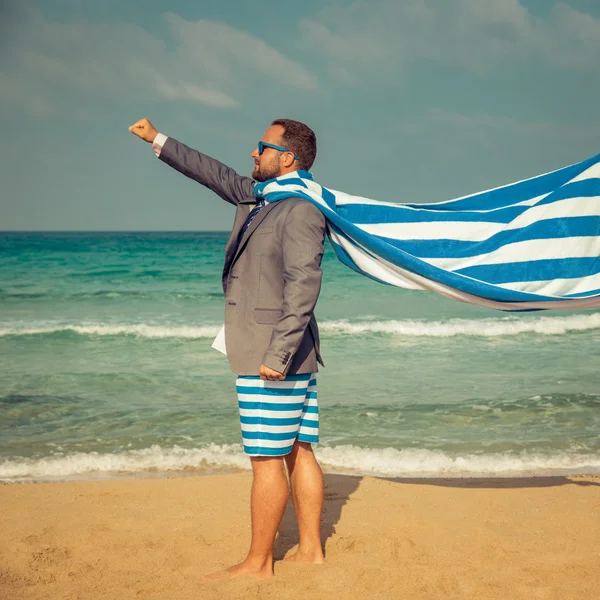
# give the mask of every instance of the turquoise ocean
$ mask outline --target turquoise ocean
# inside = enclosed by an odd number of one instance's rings
[[[217,472],[250,467],[241,450],[234,377],[224,356],[209,347],[223,322],[223,298],[220,276],[227,233],[96,233],[0,233],[0,482],[44,481]],[[600,473],[600,310],[505,313],[462,304],[428,292],[412,292],[378,284],[342,266],[328,247],[323,263],[324,283],[316,311],[322,334],[322,348],[326,366],[318,375],[321,431],[317,452],[325,470],[385,476],[428,477]]]

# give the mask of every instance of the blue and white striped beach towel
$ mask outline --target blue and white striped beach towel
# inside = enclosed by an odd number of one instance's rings
[[[600,155],[583,162],[549,173],[505,186],[445,202],[428,204],[404,204],[372,200],[325,188],[316,183],[309,172],[298,171],[254,186],[256,196],[274,202],[291,197],[305,198],[317,206],[327,218],[328,235],[338,258],[349,267],[380,282],[414,290],[431,290],[458,300],[502,310],[518,310],[594,308],[600,306]]]

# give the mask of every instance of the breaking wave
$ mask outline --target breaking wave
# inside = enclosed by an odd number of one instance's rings
[[[600,473],[600,455],[567,452],[543,453],[531,453],[463,454],[454,456],[440,451],[413,449],[398,450],[393,448],[375,449],[344,445],[333,447],[319,447],[315,452],[326,471],[389,477],[520,477],[524,476],[594,474]],[[250,469],[250,463],[239,444],[211,445],[199,448],[184,448],[177,446],[166,448],[155,445],[148,448],[112,454],[96,452],[49,456],[41,458],[13,458],[0,461],[0,481],[5,483],[16,482],[104,478],[173,472],[197,474],[227,470]]]
[[[405,337],[442,337],[465,336],[491,337],[514,336],[523,334],[560,335],[570,332],[584,331],[600,329],[600,311],[598,313],[560,317],[506,317],[494,319],[451,319],[444,321],[406,320],[343,320],[325,321],[320,324],[321,331],[325,336],[378,334]],[[150,338],[213,338],[220,330],[221,324],[178,325],[166,324],[125,324],[85,323],[78,324],[41,322],[37,323],[8,325],[0,326],[0,336],[18,336],[69,333],[92,336],[105,336],[128,335]]]
[[[512,336],[528,333],[547,335],[559,335],[572,331],[582,331],[600,328],[600,313],[586,315],[575,315],[564,317],[549,317],[527,318],[506,317],[495,319],[450,319],[446,321],[400,320],[353,322],[345,320],[324,322],[321,326],[321,330],[325,333],[354,335],[368,333],[388,334],[400,336],[415,337],[438,337],[471,336],[489,337]]]

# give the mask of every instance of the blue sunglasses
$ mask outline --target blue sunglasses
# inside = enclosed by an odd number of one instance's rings
[[[259,157],[263,153],[265,148],[271,148],[277,150],[281,152],[289,152],[293,154],[295,160],[299,160],[299,157],[297,155],[287,148],[273,144],[268,143],[259,141],[257,146],[258,150]]]

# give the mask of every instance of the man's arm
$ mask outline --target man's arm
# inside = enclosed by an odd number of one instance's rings
[[[288,371],[294,355],[300,344],[310,320],[320,292],[322,273],[320,265],[323,256],[326,221],[320,210],[307,201],[297,203],[289,212],[284,223],[283,257],[284,273],[284,283],[282,313],[273,331],[270,345],[262,360],[263,365],[276,372],[284,374]]]
[[[229,203],[236,205],[243,200],[254,196],[253,190],[254,182],[251,178],[241,176],[234,170],[220,162],[173,139],[160,134],[148,119],[142,119],[128,129],[146,142],[153,144],[153,148],[161,160],[188,177],[207,187]]]

